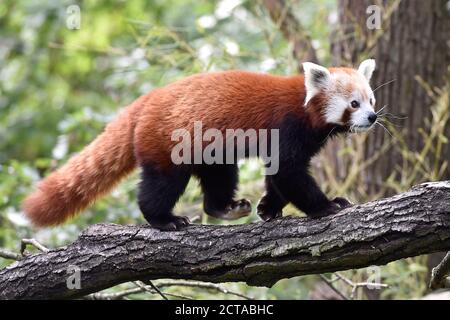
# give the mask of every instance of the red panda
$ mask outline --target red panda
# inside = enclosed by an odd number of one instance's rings
[[[257,207],[257,213],[264,220],[270,220],[281,216],[283,207],[290,202],[309,216],[314,217],[332,214],[351,204],[344,198],[328,199],[320,189],[308,171],[311,158],[322,148],[328,138],[349,131],[356,132],[368,130],[377,120],[377,115],[374,111],[375,98],[369,82],[375,67],[375,61],[370,59],[362,62],[358,69],[344,68],[327,68],[311,63],[303,63],[304,75],[286,77],[240,71],[228,71],[193,75],[152,91],[133,102],[91,143],[59,169],[49,175],[37,186],[37,190],[26,198],[23,204],[23,211],[36,226],[45,226],[59,224],[92,204],[96,199],[110,191],[119,181],[139,166],[142,170],[138,198],[139,207],[149,224],[161,230],[177,230],[189,224],[188,218],[173,215],[173,208],[192,175],[199,178],[204,196],[204,212],[218,218],[231,219],[247,214],[251,211],[251,205],[246,199],[234,200],[238,179],[238,164],[174,164],[171,158],[171,151],[176,142],[171,139],[172,132],[180,128],[192,128],[193,122],[200,120],[205,129],[216,128],[222,131],[228,128],[279,129],[279,168],[276,174],[265,176],[266,190]]]

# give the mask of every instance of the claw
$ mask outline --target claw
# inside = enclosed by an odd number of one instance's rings
[[[308,216],[312,218],[320,218],[326,216],[333,215],[337,213],[342,210],[342,209],[339,204],[335,203],[334,201],[330,201],[327,207],[319,211],[306,213]]]
[[[268,222],[278,218],[282,217],[282,212],[280,211],[274,214],[270,213],[258,212],[258,214],[263,221]]]
[[[353,203],[352,203],[345,198],[341,197],[337,197],[331,201],[339,205],[341,209],[347,208],[353,206]]]
[[[151,221],[150,224],[153,227],[162,231],[176,231],[188,226],[190,222],[189,218],[186,217],[170,216],[169,217],[165,217],[165,219]]]
[[[258,215],[262,220],[267,222],[273,220],[277,218],[282,217],[282,210],[276,211],[275,212],[273,208],[271,209],[267,207],[267,203],[265,202],[265,198],[263,197],[260,201],[257,206],[257,213]]]
[[[246,199],[241,199],[237,201],[234,201],[231,205],[227,207],[226,212],[221,218],[227,220],[232,220],[241,218],[247,216],[251,213],[252,208],[251,207],[251,202]]]

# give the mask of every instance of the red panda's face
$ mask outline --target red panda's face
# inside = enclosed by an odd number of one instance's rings
[[[324,123],[337,125],[345,127],[352,131],[357,132],[366,131],[375,123],[377,116],[374,110],[375,106],[375,98],[372,90],[369,84],[369,81],[375,68],[375,60],[365,60],[357,70],[348,68],[333,68],[329,69],[310,63],[304,63],[306,95],[305,104],[306,108],[313,97],[320,96],[323,104],[318,108],[314,108],[315,112],[319,112]]]

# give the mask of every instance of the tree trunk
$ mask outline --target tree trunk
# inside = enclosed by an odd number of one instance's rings
[[[391,80],[396,80],[376,91],[377,104],[379,108],[387,104],[385,111],[408,118],[400,122],[402,128],[401,132],[406,138],[406,142],[410,150],[420,151],[424,144],[418,129],[425,127],[425,120],[431,118],[430,108],[432,101],[428,92],[421,83],[422,81],[431,87],[442,88],[449,77],[450,53],[448,43],[450,32],[450,11],[447,7],[448,0],[414,0],[392,1],[354,0],[339,0],[339,21],[340,29],[334,37],[333,48],[333,57],[335,65],[358,65],[364,58],[373,57],[377,62],[377,69],[372,80],[373,88]],[[380,158],[367,168],[366,182],[371,192],[376,192],[392,173],[394,168],[402,164],[398,148],[392,147]],[[366,145],[366,158],[373,156],[381,147],[386,139],[391,139],[381,128],[377,128],[368,138]],[[379,3],[383,9],[381,16],[383,21],[381,30],[368,30],[366,23],[370,14],[366,13],[368,6]],[[450,159],[450,144],[445,144],[442,153],[442,159]],[[450,178],[450,170],[446,171],[445,179]],[[447,126],[447,136],[450,136],[450,126]]]
[[[125,226],[102,224],[92,226],[82,233],[76,241],[68,246],[28,256],[0,271],[0,299],[36,299],[77,298],[127,281],[169,278],[202,280],[213,282],[244,281],[251,285],[271,286],[280,279],[307,274],[316,274],[383,264],[403,258],[438,251],[450,249],[450,181],[421,184],[403,194],[346,209],[336,215],[315,219],[287,217],[265,222],[228,226],[206,225],[194,225],[177,232],[162,232],[147,226]],[[67,281],[77,267],[79,271],[80,288],[68,289]]]

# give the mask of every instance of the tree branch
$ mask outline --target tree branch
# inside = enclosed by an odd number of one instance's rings
[[[278,27],[283,34],[283,35],[293,46],[293,55],[300,67],[302,62],[306,61],[318,63],[317,53],[312,44],[312,40],[309,34],[304,29],[301,24],[294,15],[284,0],[263,0],[264,5],[268,11],[272,20]]]
[[[77,298],[128,281],[160,279],[188,279],[212,282],[243,281],[251,285],[270,286],[280,279],[309,274],[316,274],[383,264],[403,258],[450,249],[450,181],[421,184],[402,194],[349,208],[336,215],[318,219],[287,217],[268,222],[259,222],[241,225],[193,225],[179,232],[162,232],[147,226],[124,226],[109,224],[93,225],[83,232],[75,242],[67,246],[27,256],[0,271],[0,299],[47,298]],[[67,289],[67,278],[72,276],[73,266],[78,266],[81,289]]]
[[[20,260],[24,257],[21,254],[17,253],[4,249],[0,248],[0,257],[7,259],[16,260]]]

